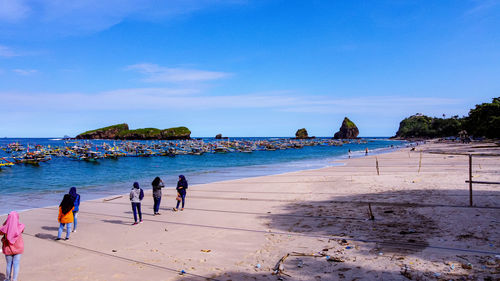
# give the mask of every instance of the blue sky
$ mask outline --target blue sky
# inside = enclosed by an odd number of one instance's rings
[[[114,0],[0,0],[0,137],[44,137],[73,136],[86,130],[124,122],[132,128],[188,126],[194,136],[213,136],[218,133],[228,136],[293,136],[297,129],[305,127],[312,136],[333,136],[346,115],[358,125],[361,136],[393,136],[402,119],[416,113],[438,116],[465,115],[476,104],[489,101],[500,94],[500,0],[445,0],[441,1],[399,0],[364,1],[224,0],[148,0],[136,1]]]

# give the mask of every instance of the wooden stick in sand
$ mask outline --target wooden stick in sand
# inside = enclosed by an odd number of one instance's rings
[[[420,152],[420,156],[419,163],[418,173],[420,173],[422,160],[422,152]]]
[[[376,156],[376,165],[377,175],[380,175],[379,170],[379,166],[378,159]]]
[[[369,210],[369,218],[370,220],[374,220],[374,216],[371,208],[371,203],[368,204]]]
[[[471,208],[473,205],[473,200],[472,183],[472,154],[469,154],[469,201]]]

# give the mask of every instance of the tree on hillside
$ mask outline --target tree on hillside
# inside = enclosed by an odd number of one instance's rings
[[[497,98],[493,98],[491,103],[483,103],[470,110],[469,115],[466,119],[465,124],[466,129],[470,135],[477,137],[500,138],[500,97],[495,97]]]

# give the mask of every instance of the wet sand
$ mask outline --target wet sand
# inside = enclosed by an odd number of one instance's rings
[[[151,190],[147,187],[142,206],[144,223],[132,227],[133,217],[128,196],[87,201],[81,203],[77,230],[68,241],[55,241],[58,227],[56,206],[21,212],[20,217],[26,228],[24,235],[25,251],[21,260],[20,280],[211,280],[276,280],[280,277],[286,280],[485,280],[500,279],[500,246],[500,185],[474,184],[474,206],[469,208],[468,172],[468,156],[437,154],[428,152],[465,153],[500,153],[494,145],[430,144],[418,146],[414,152],[408,148],[386,154],[339,161],[346,165],[276,175],[189,186],[185,211],[172,212],[175,202],[173,188],[164,191],[160,216],[153,216]],[[500,182],[500,157],[473,157],[473,180]],[[278,261],[290,253],[283,263],[281,276],[271,275]],[[0,260],[0,280],[4,277],[5,260]],[[369,205],[374,219],[370,220]]]

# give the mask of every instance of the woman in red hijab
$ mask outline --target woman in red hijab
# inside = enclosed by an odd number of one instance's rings
[[[0,228],[0,235],[3,235],[2,239],[2,250],[5,255],[7,267],[6,268],[6,280],[17,281],[19,270],[19,266],[21,255],[24,250],[24,245],[22,235],[23,230],[24,232],[25,225],[19,222],[19,214],[13,210],[8,216],[7,219]]]

